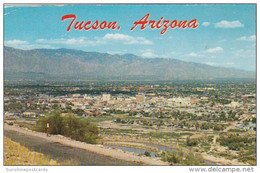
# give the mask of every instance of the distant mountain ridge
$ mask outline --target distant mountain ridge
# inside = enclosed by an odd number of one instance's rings
[[[4,47],[4,64],[5,80],[34,80],[38,81],[45,80],[57,80],[61,81],[65,80],[82,81],[102,80],[135,81],[143,81],[184,80],[212,80],[220,78],[226,79],[231,78],[255,78],[255,73],[232,68],[216,67],[204,64],[183,61],[175,59],[155,58],[142,58],[132,54],[117,55],[113,55],[106,53],[88,52],[72,49],[42,49],[24,50],[8,47]]]

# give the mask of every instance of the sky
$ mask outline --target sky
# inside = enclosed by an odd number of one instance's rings
[[[31,5],[23,5],[5,4],[4,9],[4,45],[25,50],[39,48],[48,48],[52,49],[63,48],[76,49],[91,52],[97,52],[113,54],[125,54],[129,53],[146,58],[154,58],[156,57],[178,59],[184,61],[202,63],[214,66],[229,67],[241,69],[249,71],[256,71],[256,4],[167,4],[147,5],[141,4],[107,5],[73,5],[69,4],[65,5],[41,5],[37,4]],[[159,19],[172,21],[175,20],[180,21],[197,19],[198,26],[196,29],[190,28],[169,28],[165,34],[161,34],[162,29],[152,29],[147,25],[143,31],[138,25],[134,30],[131,30],[135,22],[141,20],[148,12],[150,15],[148,21],[151,20],[159,21]],[[117,25],[120,29],[75,30],[73,24],[69,33],[67,29],[72,19],[61,21],[61,17],[68,14],[76,14],[76,21],[92,22],[93,23],[97,20],[111,22],[117,21]]]

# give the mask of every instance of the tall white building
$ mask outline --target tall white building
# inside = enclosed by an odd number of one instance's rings
[[[140,94],[136,95],[136,102],[140,104],[145,104],[145,94],[141,93],[143,94]]]
[[[111,99],[111,94],[102,94],[102,100],[105,101],[109,102]]]

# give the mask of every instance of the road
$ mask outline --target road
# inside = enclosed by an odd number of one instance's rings
[[[45,155],[51,159],[56,160],[62,163],[67,163],[65,162],[69,160],[72,161],[76,165],[80,165],[84,166],[89,165],[138,165],[138,163],[133,162],[129,162],[117,159],[92,152],[84,149],[72,147],[65,145],[62,144],[58,142],[53,142],[40,137],[22,133],[11,129],[5,129],[4,131],[4,135],[14,141],[17,142],[33,151],[45,154]]]

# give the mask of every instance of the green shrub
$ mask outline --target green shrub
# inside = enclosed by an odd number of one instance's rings
[[[49,133],[54,135],[59,134],[68,137],[72,138],[72,139],[80,141],[94,144],[97,143],[98,136],[99,132],[98,128],[85,119],[81,119],[76,117],[72,115],[70,115],[67,117],[62,117],[60,113],[61,112],[56,111],[54,112],[53,112],[49,115],[45,117],[41,117],[37,122],[37,131],[46,132],[47,128],[47,123],[49,123]]]
[[[197,140],[193,138],[191,140],[190,136],[188,136],[186,142],[187,146],[196,146],[198,144]]]
[[[151,157],[151,153],[147,151],[145,151],[144,154],[145,156],[150,157]]]
[[[246,135],[241,135],[240,137],[239,133],[234,134],[232,133],[228,134],[224,134],[220,135],[219,140],[218,138],[219,143],[223,146],[227,146],[230,150],[234,150],[238,151],[242,148],[244,148],[248,145],[250,145],[256,141],[256,138],[254,136]]]
[[[162,159],[165,161],[167,161],[171,163],[179,163],[180,161],[180,159],[176,154],[168,152],[163,152],[162,155]]]

